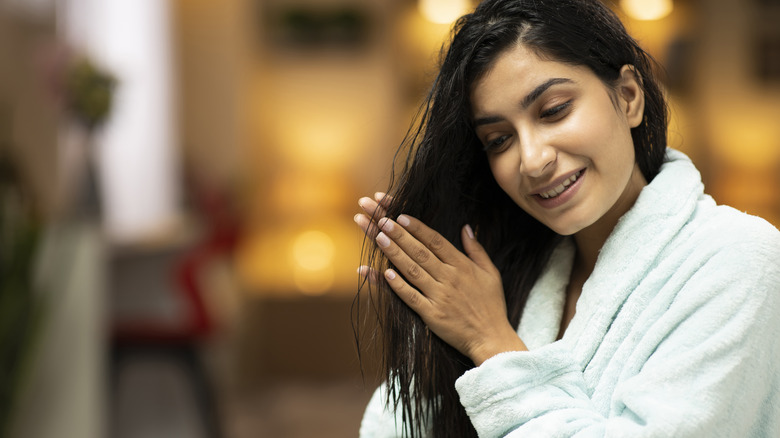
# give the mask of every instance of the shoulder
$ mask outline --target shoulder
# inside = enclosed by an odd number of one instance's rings
[[[775,266],[780,266],[780,231],[767,221],[759,217],[750,215],[725,205],[704,204],[697,209],[686,227],[689,237],[696,243],[698,248],[710,254],[725,252],[734,255],[738,255],[747,259],[761,259]],[[775,256],[769,260],[765,258]]]
[[[699,299],[725,300],[732,308],[739,303],[753,303],[756,312],[762,312],[761,307],[776,309],[780,307],[780,244],[780,231],[764,219],[744,213],[727,206],[716,206],[712,203],[699,209],[680,235],[678,249],[685,248],[684,260],[679,266],[680,270],[677,274],[688,277],[684,291],[695,292]]]
[[[708,336],[719,332],[720,328],[730,327],[734,336],[752,339],[756,342],[766,342],[780,334],[780,261],[780,232],[765,220],[738,211],[729,207],[716,206],[712,203],[699,211],[680,231],[672,242],[660,256],[658,276],[651,276],[659,290],[653,300],[666,300],[665,315],[675,321],[689,321],[685,327],[696,327]],[[772,336],[766,335],[765,330],[772,331]],[[776,346],[780,350],[780,340]]]

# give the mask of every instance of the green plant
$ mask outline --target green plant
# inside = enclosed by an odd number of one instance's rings
[[[30,368],[36,339],[41,324],[43,304],[35,285],[35,263],[40,231],[32,206],[24,194],[11,162],[0,157],[0,438],[4,438],[8,434],[16,403],[24,383],[26,374]]]
[[[75,117],[79,121],[91,130],[103,123],[107,118],[110,112],[113,99],[113,92],[116,85],[116,79],[112,76],[99,68],[87,58],[80,58],[74,62],[66,72],[65,85],[65,94],[67,107]]]

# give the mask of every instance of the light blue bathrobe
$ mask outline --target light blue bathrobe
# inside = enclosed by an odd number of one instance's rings
[[[659,175],[641,193],[634,207],[621,219],[601,250],[594,272],[585,284],[575,314],[562,340],[556,341],[575,248],[570,240],[559,246],[531,293],[517,332],[531,351],[501,353],[462,375],[455,383],[460,399],[480,437],[780,437],[780,232],[765,221],[716,204],[704,193],[699,173],[685,155],[671,149]],[[359,434],[362,438],[400,436],[400,420],[384,408],[383,386],[379,388],[367,407]]]

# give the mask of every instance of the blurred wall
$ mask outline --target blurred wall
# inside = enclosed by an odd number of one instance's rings
[[[350,305],[357,288],[356,268],[359,262],[362,237],[352,221],[358,198],[386,188],[393,155],[432,77],[437,51],[450,25],[430,23],[420,16],[415,2],[369,1],[338,2],[334,1],[303,2],[236,0],[176,0],[174,9],[179,85],[180,124],[184,170],[229,200],[240,217],[242,239],[234,263],[244,300],[238,318],[235,373],[229,380],[243,387],[281,377],[327,379],[360,376],[350,320]]]
[[[228,0],[216,2],[209,0],[173,0],[173,38],[177,48],[175,55],[178,73],[178,106],[180,110],[179,126],[185,167],[195,172],[208,183],[230,191],[239,190],[247,183],[247,122],[248,100],[246,90],[249,84],[249,67],[251,63],[251,32],[247,0]]]
[[[52,176],[57,174],[58,165],[57,134],[59,113],[50,90],[44,87],[47,83],[45,55],[55,35],[55,23],[52,15],[37,15],[18,7],[0,4],[0,152],[18,164],[19,177],[23,179],[31,197],[35,199],[36,207],[49,216],[59,205],[57,182]]]
[[[234,0],[220,2],[177,0],[176,13],[179,46],[181,124],[186,161],[205,178],[233,193],[245,212],[246,235],[236,261],[243,284],[255,294],[300,294],[353,293],[355,285],[354,268],[359,257],[360,238],[350,220],[357,197],[385,188],[393,151],[402,137],[415,108],[435,72],[438,49],[447,32],[448,24],[435,24],[423,18],[415,2],[260,1]],[[780,158],[780,93],[777,79],[760,78],[755,71],[761,55],[757,48],[762,37],[773,29],[778,7],[766,2],[676,0],[671,14],[655,22],[631,19],[615,1],[614,6],[638,40],[664,65],[672,111],[670,144],[691,155],[702,170],[708,189],[720,201],[778,222],[777,168]],[[305,19],[324,19],[345,12],[354,14],[365,28],[353,41],[330,41],[328,31],[306,29]],[[303,29],[290,22],[295,13],[303,13]]]
[[[721,0],[717,2],[701,2],[698,9],[699,30],[694,38],[697,49],[692,85],[690,110],[696,117],[701,146],[706,153],[709,166],[706,184],[718,201],[763,217],[780,227],[780,116],[780,25],[780,1],[760,1],[746,2]],[[766,66],[770,69],[769,74],[761,73]]]
[[[92,0],[61,0],[57,3],[58,33],[74,58],[86,57],[116,79],[108,119],[94,128],[71,122],[62,128],[66,139],[75,130],[88,131],[83,141],[94,164],[101,196],[103,226],[110,240],[123,244],[166,237],[181,225],[179,162],[179,134],[176,124],[174,47],[171,38],[171,5],[168,1],[138,0],[131,2]]]
[[[306,357],[321,357],[330,346],[338,357],[347,356],[350,348],[340,344],[349,335],[348,304],[356,289],[361,236],[351,221],[357,198],[386,188],[394,151],[435,73],[438,51],[450,24],[435,24],[422,15],[416,1],[373,1],[175,0],[175,12],[182,142],[185,166],[234,201],[242,223],[242,241],[233,263],[248,304],[244,307],[245,361],[249,369],[297,370]],[[759,76],[754,67],[770,54],[758,51],[758,41],[775,31],[778,2],[761,2],[676,0],[671,14],[656,21],[642,21],[629,17],[615,0],[612,4],[632,33],[665,68],[664,79],[671,106],[670,144],[690,155],[702,172],[708,190],[718,201],[780,223],[780,196],[778,180],[780,161],[780,80]],[[341,358],[325,367],[333,371],[353,358]],[[315,364],[308,364],[309,374],[315,375]],[[339,18],[351,23],[339,28]]]
[[[244,239],[236,261],[245,288],[255,294],[288,295],[353,294],[356,283],[355,271],[359,258],[360,236],[351,220],[358,197],[385,188],[393,150],[402,137],[407,121],[407,103],[400,74],[398,30],[394,27],[406,5],[393,2],[320,2],[307,6],[288,2],[232,0],[221,2],[199,1],[176,1],[177,37],[179,42],[181,123],[185,161],[201,178],[229,193],[244,212]],[[303,42],[295,32],[307,33],[289,24],[289,16],[299,12],[324,21],[341,13],[352,14],[359,22],[343,42],[326,31]]]
[[[641,21],[630,18],[616,5],[630,31],[651,54],[662,63],[672,113],[668,144],[689,154],[702,173],[706,191],[719,202],[762,217],[779,226],[780,221],[780,125],[775,121],[780,120],[780,26],[780,1],[699,0],[675,0],[673,13],[657,21]]]

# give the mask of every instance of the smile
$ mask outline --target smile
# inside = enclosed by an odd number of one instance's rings
[[[544,199],[549,199],[554,198],[558,196],[562,193],[572,184],[580,177],[583,171],[581,170],[576,173],[567,179],[563,181],[560,185],[546,192],[540,193],[539,192],[539,196]]]

